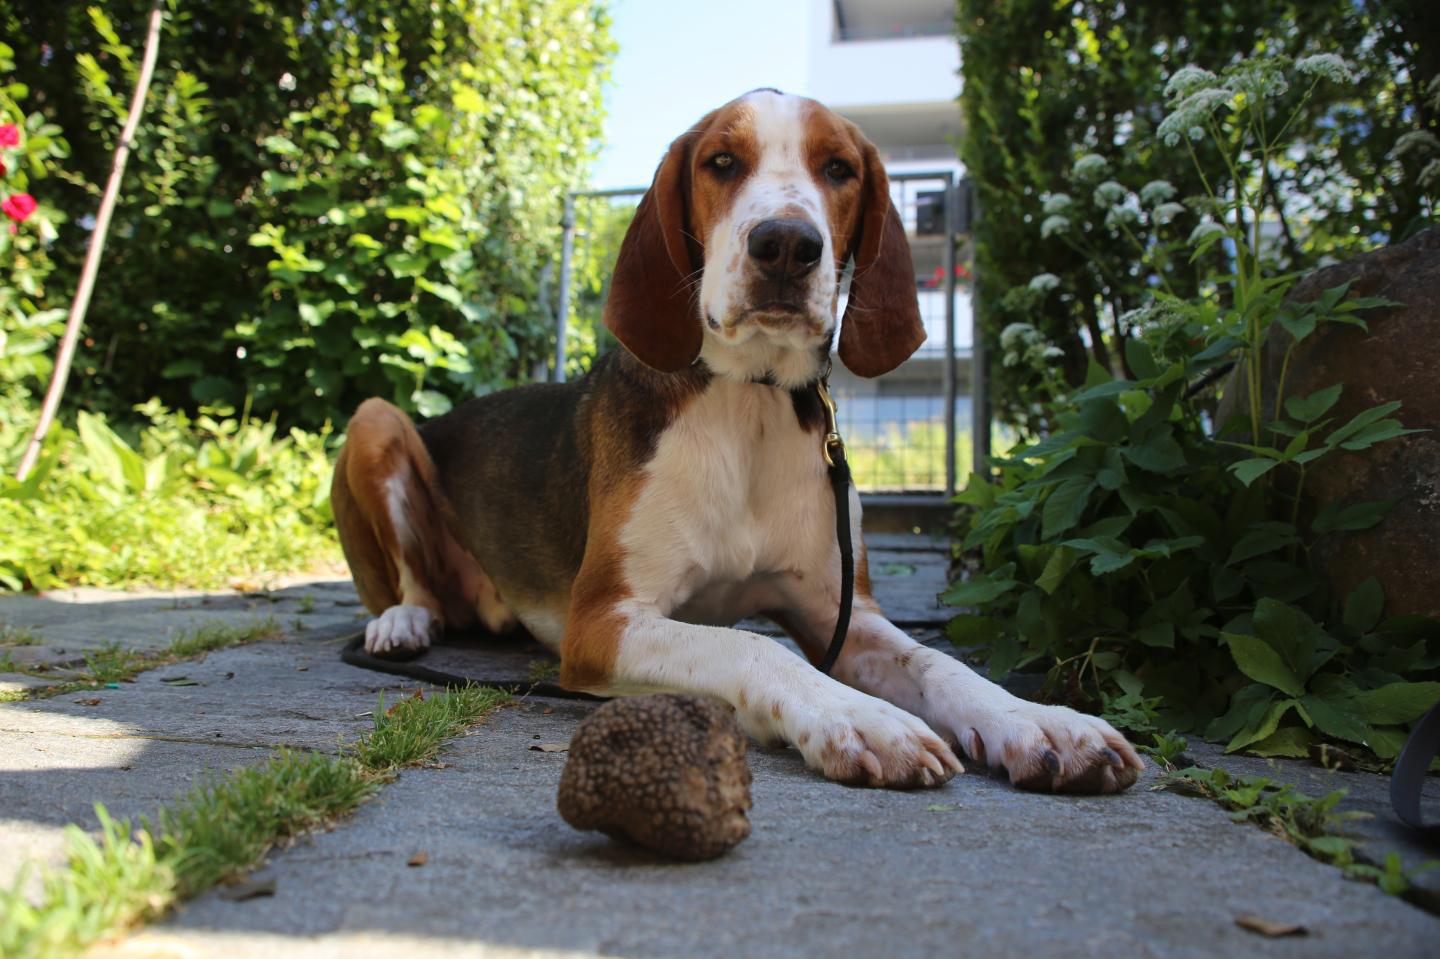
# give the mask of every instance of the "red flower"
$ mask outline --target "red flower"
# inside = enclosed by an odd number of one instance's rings
[[[8,148],[18,146],[20,139],[19,130],[17,126],[11,123],[0,125],[0,148]]]
[[[2,158],[0,160],[0,177],[4,177],[8,173],[8,169]]]
[[[18,193],[12,195],[3,202],[0,207],[4,214],[17,223],[21,223],[25,221],[36,211],[37,204],[33,196],[26,193]]]

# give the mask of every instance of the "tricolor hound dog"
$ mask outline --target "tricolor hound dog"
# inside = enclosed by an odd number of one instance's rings
[[[857,494],[850,489],[857,581],[846,645],[831,678],[766,637],[730,627],[747,616],[762,615],[778,623],[815,662],[834,631],[841,588],[834,502],[821,452],[822,409],[814,386],[834,340],[841,273],[852,256],[855,266],[837,351],[851,371],[872,378],[901,364],[923,341],[911,256],[876,149],[853,124],[811,100],[760,89],[719,108],[673,142],[637,210],[618,256],[604,321],[622,344],[576,383],[527,385],[468,401],[417,429],[403,413],[379,398],[363,402],[351,421],[332,484],[334,515],[360,597],[377,618],[367,625],[366,648],[375,654],[427,647],[444,626],[505,630],[518,622],[559,656],[564,687],[608,695],[679,689],[729,702],[752,737],[794,745],[812,768],[843,782],[893,787],[937,786],[963,770],[955,746],[1028,788],[1109,793],[1131,785],[1143,764],[1130,743],[1099,718],[1018,699],[942,652],[923,647],[888,621],[869,592]]]

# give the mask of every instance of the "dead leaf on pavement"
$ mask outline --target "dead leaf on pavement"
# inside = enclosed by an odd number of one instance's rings
[[[548,753],[564,752],[569,750],[569,743],[540,743],[531,745],[529,749],[533,751],[538,751]]]
[[[276,880],[272,878],[261,880],[244,880],[222,888],[219,894],[223,899],[238,902],[257,898],[273,896],[276,891]]]
[[[418,851],[411,856],[406,864],[411,867],[420,867],[425,865],[428,861],[428,853],[424,851]]]
[[[1280,937],[1296,935],[1305,935],[1309,932],[1302,924],[1270,921],[1251,914],[1243,914],[1235,917],[1234,922],[1240,927],[1252,932],[1268,937]]]
[[[88,699],[82,699],[74,701],[78,704],[88,706],[97,706],[101,704],[102,700],[98,698],[90,698]]]

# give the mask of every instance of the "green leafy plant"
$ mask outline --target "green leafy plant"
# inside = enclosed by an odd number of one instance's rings
[[[1282,119],[1299,107],[1288,134],[1304,131],[1304,148],[1272,155],[1263,187],[1267,252],[1287,271],[1302,270],[1404,238],[1434,222],[1440,191],[1440,83],[1435,58],[1422,55],[1433,29],[1422,4],[1384,0],[1359,4],[1342,0],[1238,0],[1218,6],[1120,5],[1092,0],[1057,5],[1047,0],[961,0],[956,8],[963,76],[961,153],[982,211],[975,223],[976,314],[991,356],[1002,356],[1001,332],[1016,322],[1029,325],[1059,354],[1050,361],[1068,393],[1084,380],[1089,358],[1108,369],[1123,370],[1128,314],[1162,288],[1188,300],[1202,290],[1211,275],[1231,272],[1227,244],[1217,242],[1192,260],[1188,236],[1214,213],[1190,201],[1206,193],[1200,170],[1216,194],[1228,192],[1232,172],[1212,139],[1190,141],[1200,166],[1184,146],[1168,146],[1157,129],[1169,111],[1165,87],[1183,63],[1218,74],[1241,58],[1280,54],[1297,61],[1327,53],[1352,57],[1353,82],[1311,85],[1307,76],[1266,101],[1279,104]],[[1024,429],[1048,429],[1044,414],[1053,389],[1027,363],[990,368],[989,398],[998,418]],[[1127,231],[1166,264],[1163,283],[1138,257]],[[1253,175],[1258,153],[1230,151],[1236,174]],[[1049,296],[1031,288],[1037,274],[1057,281]],[[1092,155],[1079,178],[1071,173],[1076,159]],[[1093,203],[1101,187],[1121,203]],[[1264,127],[1270,141],[1283,131],[1281,122]]]
[[[330,433],[293,430],[283,437],[273,421],[265,422],[219,410],[203,411],[193,419],[152,402],[136,409],[143,426],[121,432],[100,416],[80,412],[73,428],[53,429],[36,469],[21,483],[10,475],[28,437],[25,404],[13,398],[0,411],[0,523],[7,531],[0,543],[0,589],[49,588],[64,585],[216,586],[339,561],[328,509]]]
[[[1236,822],[1250,822],[1291,842],[1312,857],[1340,868],[1350,877],[1375,882],[1386,894],[1402,895],[1410,889],[1416,874],[1440,867],[1440,862],[1425,862],[1409,873],[1405,870],[1397,852],[1388,854],[1383,867],[1357,860],[1354,841],[1343,834],[1344,822],[1369,815],[1362,812],[1343,812],[1336,809],[1347,793],[1342,789],[1320,797],[1310,797],[1289,785],[1279,784],[1266,777],[1235,776],[1222,769],[1191,767],[1166,774],[1155,788],[1176,790],[1207,798],[1230,810]]]
[[[549,356],[552,324],[537,290],[542,267],[556,258],[562,194],[579,183],[601,132],[601,85],[614,51],[604,7],[596,0],[402,0],[381,5],[324,0],[297,6],[265,0],[217,0],[211,4],[169,4],[150,102],[135,142],[110,246],[77,362],[72,404],[126,418],[133,403],[156,396],[169,408],[250,404],[258,414],[309,428],[348,416],[362,397],[379,394],[429,416],[476,392],[528,378],[535,361]],[[133,32],[151,7],[148,0],[46,6],[0,0],[4,36],[28,38],[15,52],[14,79],[30,88],[46,122],[63,127],[74,152],[46,201],[74,222],[93,212],[140,58]],[[72,231],[54,244],[55,280],[35,305],[41,312],[62,305],[83,258],[86,231]]]
[[[1420,618],[1382,618],[1384,592],[1370,579],[1341,603],[1328,596],[1306,559],[1319,536],[1369,528],[1384,519],[1387,502],[1350,502],[1306,513],[1305,476],[1339,451],[1357,452],[1410,433],[1395,416],[1399,403],[1382,403],[1337,424],[1329,415],[1342,394],[1340,383],[1297,398],[1285,394],[1285,369],[1294,346],[1327,322],[1364,325],[1363,311],[1393,305],[1378,299],[1347,299],[1344,286],[1302,305],[1286,299],[1294,274],[1274,275],[1258,224],[1268,215],[1267,170],[1292,125],[1270,115],[1291,74],[1310,85],[1346,77],[1338,57],[1296,64],[1281,56],[1237,62],[1219,75],[1187,68],[1171,78],[1171,115],[1158,125],[1162,139],[1206,138],[1230,171],[1225,192],[1196,164],[1205,191],[1192,203],[1208,217],[1187,241],[1194,259],[1222,242],[1233,258],[1231,272],[1210,278],[1192,299],[1165,290],[1173,249],[1139,236],[1174,190],[1153,182],[1136,198],[1111,180],[1094,189],[1094,199],[1133,245],[1132,256],[1158,280],[1150,302],[1127,315],[1123,376],[1092,361],[1085,382],[1073,390],[1047,368],[1053,353],[1033,327],[1012,331],[1005,360],[1031,365],[1056,398],[1041,407],[1049,433],[997,460],[995,478],[976,476],[961,495],[960,525],[975,574],[950,588],[945,600],[976,611],[959,615],[948,627],[957,644],[985,649],[994,675],[1035,664],[1046,667],[1050,695],[1095,706],[1137,734],[1193,730],[1266,755],[1303,755],[1323,737],[1359,744],[1382,759],[1394,757],[1408,724],[1440,695],[1440,624]],[[1244,414],[1216,440],[1202,384],[1237,366]],[[1261,350],[1277,340],[1285,351],[1280,380],[1268,385],[1259,376]],[[1085,157],[1074,165],[1077,178],[1104,176],[1104,160]],[[1038,296],[1051,295],[1059,280],[1031,283]],[[1053,204],[1057,218],[1075,201]]]
[[[55,170],[55,164],[69,154],[60,129],[38,112],[26,112],[22,105],[29,88],[14,79],[14,48],[0,41],[0,205],[4,212],[0,217],[0,393],[34,386],[47,376],[52,365],[46,351],[62,328],[65,312],[58,305],[67,293],[47,282],[55,266],[49,251],[57,236],[56,223],[64,220],[38,185]]]

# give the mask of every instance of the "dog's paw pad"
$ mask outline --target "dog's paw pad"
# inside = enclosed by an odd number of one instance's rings
[[[883,702],[868,701],[841,710],[800,747],[810,764],[823,770],[829,778],[850,784],[892,788],[928,788],[941,785],[964,770],[958,759],[946,743],[917,718]],[[807,747],[816,743],[818,747],[813,752]]]
[[[1061,707],[1033,705],[1010,714],[1010,718],[985,734],[982,749],[995,764],[1004,766],[1013,785],[1029,790],[1070,793],[1112,793],[1122,791],[1134,783],[1145,766],[1135,749],[1105,721]]]

